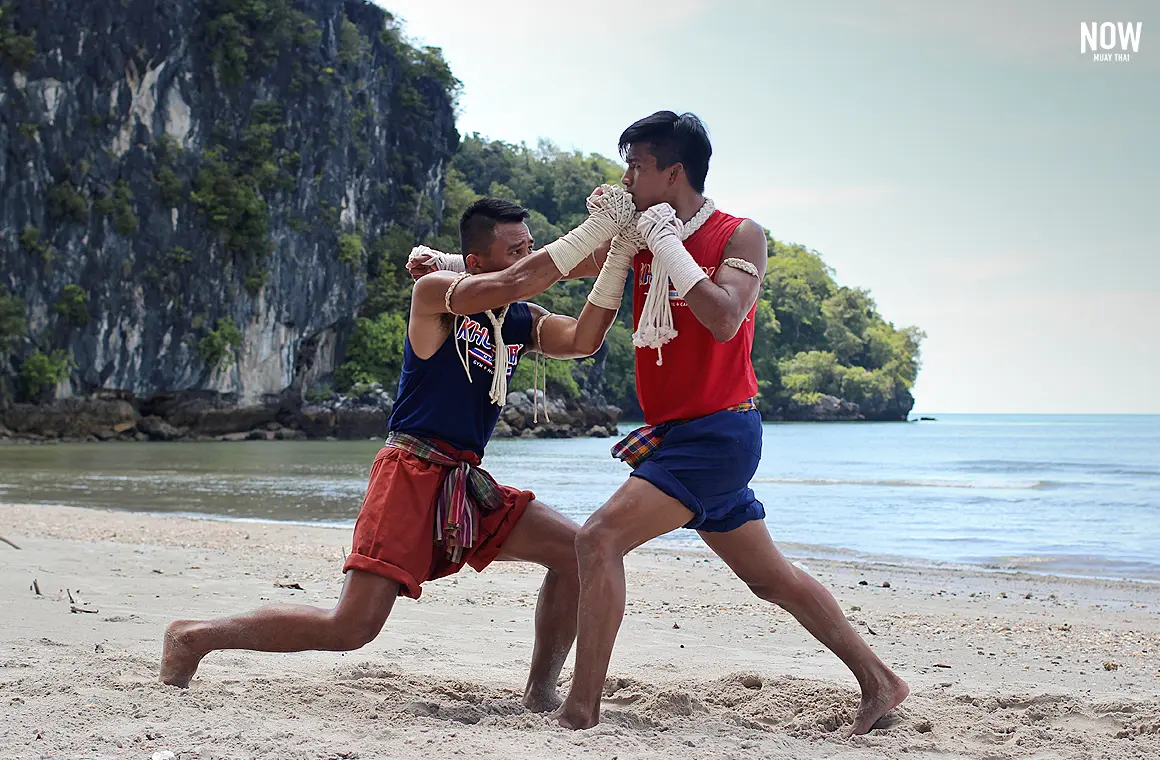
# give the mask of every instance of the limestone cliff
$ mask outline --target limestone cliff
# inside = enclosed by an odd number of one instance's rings
[[[10,399],[21,387],[20,364],[33,354],[71,356],[74,365],[58,385],[25,389],[40,400],[92,394],[145,398],[165,391],[211,391],[235,403],[254,404],[304,392],[315,377],[331,372],[344,336],[366,295],[365,260],[382,240],[412,241],[429,232],[442,206],[444,172],[458,142],[453,110],[454,81],[436,51],[415,49],[404,41],[389,14],[369,3],[320,0],[0,0],[0,295],[23,300],[26,330],[14,338],[0,369]]]

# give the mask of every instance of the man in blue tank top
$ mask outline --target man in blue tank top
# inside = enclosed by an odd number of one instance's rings
[[[503,406],[509,375],[530,350],[561,359],[588,356],[598,350],[617,312],[587,304],[579,319],[553,314],[521,300],[541,293],[562,277],[599,275],[597,290],[620,297],[628,267],[609,276],[596,259],[617,231],[626,209],[624,197],[602,198],[599,191],[589,199],[590,217],[571,233],[534,253],[523,207],[500,199],[482,198],[464,212],[460,226],[464,273],[440,271],[418,279],[414,287],[397,402],[390,420],[386,445],[376,456],[344,571],[347,576],[336,608],[328,610],[301,605],[268,606],[246,614],[209,621],[176,621],[167,628],[160,677],[165,684],[187,687],[204,655],[222,649],[290,652],[308,650],[346,651],[361,648],[377,636],[399,595],[419,598],[422,582],[457,573],[465,564],[480,572],[495,559],[533,562],[547,567],[535,618],[536,637],[524,702],[529,709],[546,712],[560,705],[555,684],[576,636],[579,585],[575,546],[578,525],[536,500],[533,493],[497,484],[479,464]]]

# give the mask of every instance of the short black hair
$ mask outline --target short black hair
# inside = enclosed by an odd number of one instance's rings
[[[632,124],[620,135],[619,148],[622,157],[626,157],[630,145],[634,143],[649,143],[650,152],[656,159],[658,169],[664,169],[676,163],[681,163],[692,187],[699,193],[703,193],[712,150],[706,127],[697,115],[687,112],[679,115],[671,111],[659,111]]]
[[[461,216],[460,229],[461,251],[465,257],[469,252],[486,250],[493,242],[495,226],[499,223],[515,223],[527,221],[530,212],[520,205],[504,199],[491,197],[485,197],[471,203]]]

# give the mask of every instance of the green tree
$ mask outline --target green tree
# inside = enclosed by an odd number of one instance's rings
[[[0,360],[5,360],[11,350],[26,333],[25,311],[25,304],[22,298],[9,294],[5,286],[0,285]]]
[[[82,326],[88,323],[90,319],[88,303],[88,293],[81,287],[70,283],[62,289],[61,295],[55,305],[55,311],[66,319],[71,326]]]
[[[397,381],[401,371],[403,351],[407,327],[404,318],[396,313],[383,313],[372,319],[359,318],[347,346],[346,360],[335,372],[336,390],[345,391],[357,385],[378,382],[385,387],[392,387]]]
[[[217,320],[215,329],[201,339],[198,344],[198,351],[203,363],[211,369],[221,368],[229,368],[234,362],[233,353],[242,346],[242,334],[231,317],[224,317]]]
[[[21,363],[18,372],[24,398],[29,401],[40,401],[49,388],[62,382],[76,366],[71,354],[64,350],[57,349],[46,355],[40,349],[37,349]]]

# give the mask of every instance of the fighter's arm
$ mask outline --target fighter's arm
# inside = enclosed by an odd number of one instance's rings
[[[616,311],[595,306],[587,301],[578,319],[563,315],[553,314],[535,304],[530,304],[534,321],[532,349],[552,358],[566,359],[587,357],[595,353],[600,347],[616,316]]]
[[[698,320],[710,330],[717,341],[725,343],[734,337],[758,298],[766,271],[768,256],[765,234],[760,226],[747,219],[734,231],[724,250],[722,261],[733,258],[749,262],[756,268],[757,276],[732,266],[719,266],[714,279],[703,279],[685,294],[685,300]]]
[[[603,244],[595,251],[567,274],[563,279],[575,279],[596,277],[599,273],[608,254],[611,245],[611,241]]]
[[[446,313],[469,314],[500,308],[514,302],[528,299],[543,292],[561,277],[561,273],[546,251],[539,251],[527,256],[505,270],[468,276],[448,271],[438,271],[422,277],[415,282],[412,299],[411,312],[413,316],[432,316]]]
[[[465,271],[465,264],[462,255],[440,252],[425,246],[417,246],[412,251],[405,266],[414,280],[436,271],[445,271],[460,272]],[[563,279],[577,279],[597,276],[607,256],[611,242],[602,245],[587,258],[569,272]]]

